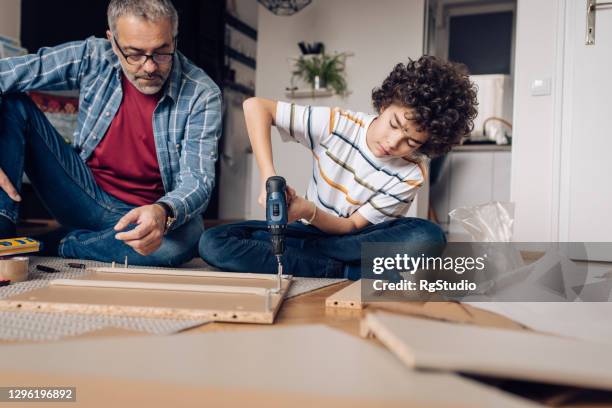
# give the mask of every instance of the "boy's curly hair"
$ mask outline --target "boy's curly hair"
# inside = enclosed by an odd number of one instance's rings
[[[473,130],[473,121],[477,114],[477,102],[476,89],[469,79],[465,65],[449,62],[444,62],[434,56],[423,56],[417,60],[409,59],[408,64],[398,63],[379,88],[375,88],[372,93],[373,105],[378,112],[394,103],[414,109],[414,115],[411,119],[415,121],[419,131],[426,131],[430,135],[428,141],[419,148],[419,152],[430,157],[434,157],[447,153],[455,145],[459,144],[462,138]]]

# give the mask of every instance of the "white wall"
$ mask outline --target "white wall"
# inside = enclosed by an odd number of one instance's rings
[[[21,0],[0,0],[0,35],[7,36],[16,39],[20,39]]]
[[[555,92],[556,76],[556,72],[561,61],[557,61],[558,0],[518,0],[516,38],[516,54],[514,104],[514,116],[511,183],[511,200],[516,203],[514,241],[556,241],[556,221],[552,215],[555,190],[553,166],[554,153],[553,144],[555,129],[555,105],[560,98],[559,91]],[[531,96],[530,86],[534,79],[553,79],[552,94],[544,96]]]
[[[287,58],[298,56],[300,52],[297,43],[301,41],[312,42],[319,41],[324,42],[327,52],[350,52],[355,54],[347,60],[347,76],[348,88],[352,93],[345,99],[334,97],[312,99],[297,99],[296,103],[343,107],[349,109],[371,112],[371,90],[380,84],[396,63],[406,62],[408,57],[417,58],[422,54],[424,0],[314,0],[311,4],[297,14],[288,17],[276,16],[259,5],[256,86],[256,96],[286,101],[285,88],[290,85],[291,69]],[[301,195],[305,193],[311,172],[312,158],[307,150],[295,143],[281,143],[277,131],[273,130],[273,148],[276,168]],[[247,204],[248,218],[260,218],[265,215],[255,201],[261,185],[252,156],[251,195]]]

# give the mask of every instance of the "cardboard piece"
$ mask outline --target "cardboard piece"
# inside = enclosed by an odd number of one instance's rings
[[[612,345],[612,302],[470,302],[470,307],[476,310],[481,310],[492,314],[494,313],[507,319],[511,319],[535,331],[552,334],[559,336],[584,340]],[[605,286],[599,282],[595,284],[601,287]]]
[[[152,408],[172,406],[199,407],[203,404],[214,406],[290,406],[295,408],[317,406],[352,407],[404,407],[408,406],[445,407],[535,407],[533,403],[491,387],[452,374],[423,372],[408,370],[388,350],[322,325],[310,325],[264,330],[252,330],[241,332],[220,332],[157,337],[132,336],[128,338],[75,340],[41,345],[6,345],[0,364],[0,382],[13,385],[68,385],[77,387],[77,402],[88,407],[109,407],[121,396],[119,405],[147,406]]]
[[[406,317],[381,312],[368,314],[362,321],[362,336],[375,336],[405,364],[411,368],[433,369],[445,371],[454,371],[496,377],[607,390],[612,390],[612,346],[566,339],[525,331],[516,331],[492,328],[486,328]]]
[[[326,307],[333,309],[352,309],[385,310],[397,313],[420,316],[440,320],[455,322],[475,324],[481,326],[514,329],[524,329],[524,326],[500,315],[461,303],[455,302],[450,302],[384,301],[363,303],[362,298],[361,280],[354,282],[330,296],[326,300]]]
[[[258,323],[273,323],[276,314],[291,284],[291,276],[283,276],[281,290],[277,292],[277,280],[275,275],[250,274],[202,271],[145,269],[93,268],[91,273],[82,277],[70,280],[67,285],[51,285],[0,300],[0,310],[20,310],[85,314],[99,314],[121,316],[148,317]],[[75,286],[80,282],[86,286]],[[110,285],[103,282],[115,282]]]

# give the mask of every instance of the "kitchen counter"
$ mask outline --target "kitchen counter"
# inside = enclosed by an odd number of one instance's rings
[[[451,150],[454,152],[494,152],[511,151],[511,145],[484,144],[466,144],[462,145],[456,146]]]

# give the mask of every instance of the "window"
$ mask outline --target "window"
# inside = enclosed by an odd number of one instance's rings
[[[490,74],[511,74],[512,57],[513,11],[451,16],[449,20],[449,37],[448,60],[465,63],[473,75]]]

